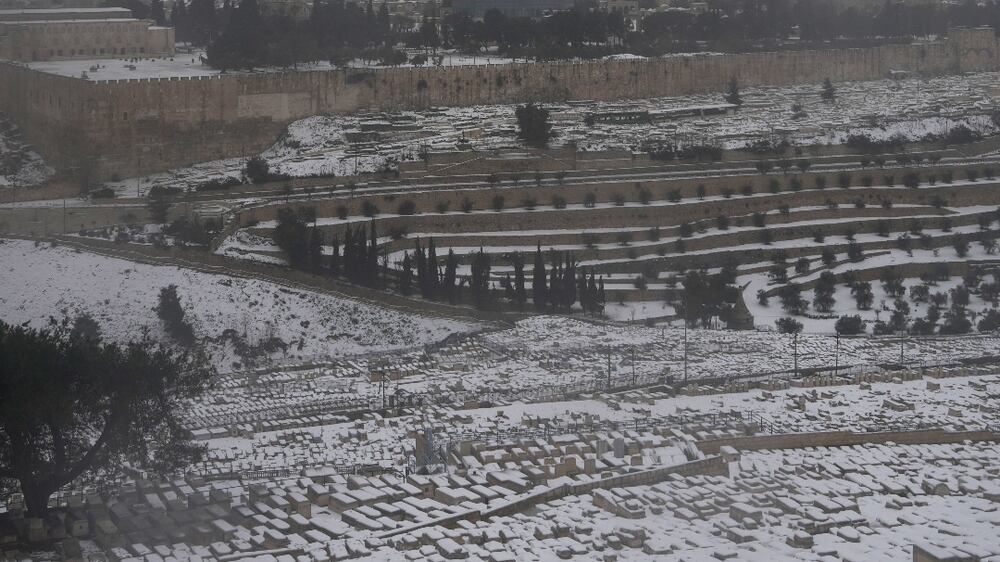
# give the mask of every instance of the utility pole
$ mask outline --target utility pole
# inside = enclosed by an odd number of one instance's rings
[[[686,316],[683,322],[684,330],[684,336],[683,334],[684,342],[684,382],[686,383],[688,379],[688,348],[687,327]]]
[[[607,391],[611,391],[611,352],[610,347],[607,350]]]
[[[904,335],[905,333],[902,329],[900,332],[900,348],[899,363],[902,368],[904,357]]]
[[[635,346],[633,345],[631,350],[632,354],[632,358],[631,362],[632,368],[632,387],[635,387],[636,383],[636,369],[635,362],[636,358],[635,351]]]
[[[793,354],[794,376],[797,377],[798,375],[798,363],[797,346],[798,332],[793,334]]]
[[[835,336],[835,367],[834,374],[836,375],[839,371],[839,351],[840,335],[838,332]]]

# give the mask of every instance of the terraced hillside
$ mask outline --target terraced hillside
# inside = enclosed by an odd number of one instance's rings
[[[444,153],[431,155],[426,162],[402,165],[399,180],[329,189],[324,195],[293,192],[276,202],[256,203],[237,212],[238,221],[218,253],[280,263],[289,256],[273,239],[283,209],[299,210],[302,233],[317,234],[310,267],[330,268],[336,240],[338,261],[348,236],[377,234],[377,259],[388,277],[377,282],[390,289],[406,291],[418,243],[425,248],[432,239],[439,266],[438,284],[448,273],[446,254],[454,252],[454,284],[471,288],[451,299],[474,301],[477,284],[497,289],[484,306],[517,309],[531,298],[534,254],[540,250],[547,265],[572,261],[575,274],[603,278],[605,313],[616,319],[671,317],[692,297],[684,272],[702,268],[710,275],[725,268],[728,286],[742,289],[727,312],[704,313],[687,306],[689,316],[750,325],[749,313],[759,327],[789,313],[768,300],[790,284],[811,291],[825,270],[835,274],[836,285],[862,283],[895,274],[907,289],[923,276],[926,283],[943,283],[968,274],[971,264],[990,287],[991,265],[1000,228],[1000,189],[995,175],[1000,165],[988,142],[957,149],[925,146],[904,153],[869,156],[848,153],[844,146],[811,147],[808,154],[779,156],[733,151],[712,162],[656,161],[646,154],[546,152]],[[879,300],[865,307],[790,307],[819,331],[832,329],[839,312],[860,313],[872,322],[883,319],[863,311],[878,311]],[[526,298],[517,298],[515,260],[525,261]],[[990,288],[984,300],[971,311],[983,315],[992,307]],[[586,280],[579,286],[578,299],[586,292]]]

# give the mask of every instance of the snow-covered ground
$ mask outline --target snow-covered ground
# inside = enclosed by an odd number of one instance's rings
[[[593,151],[609,149],[639,150],[648,142],[685,145],[714,144],[737,149],[754,140],[787,140],[797,145],[842,143],[850,134],[865,134],[880,140],[899,134],[916,141],[928,134],[940,135],[961,124],[981,134],[993,134],[999,129],[991,119],[995,90],[1000,84],[1000,73],[981,73],[927,79],[885,80],[837,84],[837,97],[833,103],[821,100],[819,84],[771,88],[747,88],[741,92],[745,102],[738,112],[641,124],[584,124],[584,117],[591,112],[618,111],[650,111],[717,104],[722,100],[719,93],[611,102],[586,102],[567,104],[546,104],[557,135],[554,145],[573,143],[581,150]],[[520,145],[516,137],[515,105],[489,105],[485,106],[435,108],[425,111],[309,117],[289,125],[288,134],[263,154],[274,171],[296,176],[324,174],[346,175],[374,171],[398,161],[417,160],[420,150],[453,150],[460,147],[481,150]],[[144,191],[154,185],[193,186],[213,179],[239,177],[244,161],[236,157],[150,176],[142,181]],[[402,119],[419,127],[419,134],[390,135],[375,149],[353,149],[344,136],[344,132],[358,129],[362,121]],[[134,193],[136,181],[132,178],[111,185],[123,194]]]
[[[20,187],[36,185],[46,181],[55,171],[45,163],[41,156],[32,150],[24,143],[19,129],[6,115],[0,113],[0,187],[13,186]]]
[[[0,273],[0,319],[8,323],[27,323],[42,328],[51,316],[58,320],[87,312],[99,323],[106,338],[116,341],[137,340],[146,329],[154,338],[167,338],[154,310],[161,287],[176,284],[185,313],[198,338],[220,338],[225,330],[233,330],[250,346],[266,343],[272,337],[279,338],[288,348],[263,353],[257,362],[288,362],[408,348],[437,341],[450,334],[476,328],[468,324],[405,313],[347,299],[295,289],[253,279],[229,277],[170,266],[151,266],[27,241],[4,239],[0,245],[0,262],[5,264]],[[241,361],[231,343],[206,341],[215,365],[225,372]]]

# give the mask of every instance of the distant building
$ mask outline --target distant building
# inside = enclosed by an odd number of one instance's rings
[[[0,0],[0,10],[27,9],[56,9],[79,8],[96,8],[101,6],[104,0]]]
[[[36,61],[89,58],[172,56],[175,51],[173,28],[155,26],[151,22],[134,18],[130,10],[123,8],[69,8],[65,9],[44,9],[0,10],[0,59],[20,61]]]
[[[574,6],[576,0],[452,0],[451,13],[459,14],[464,13],[475,19],[481,19],[487,11],[495,9],[510,17],[520,17],[539,18],[551,12],[556,11],[568,10]]]

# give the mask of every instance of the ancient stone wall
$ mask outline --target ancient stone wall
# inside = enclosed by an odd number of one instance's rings
[[[821,82],[826,76],[835,81],[879,79],[898,69],[927,76],[998,68],[997,41],[991,29],[953,30],[949,39],[940,42],[859,49],[738,54],[697,54],[653,59],[494,65],[439,68],[357,69],[220,75],[185,79],[172,78],[90,82],[50,76],[7,64],[0,65],[0,110],[11,112],[31,143],[52,163],[63,168],[82,158],[102,177],[154,172],[216,158],[258,152],[275,140],[290,122],[310,115],[372,110],[410,109],[444,105],[467,105],[584,99],[607,100],[690,94],[724,90],[730,79],[736,78],[742,86],[773,86]]]

